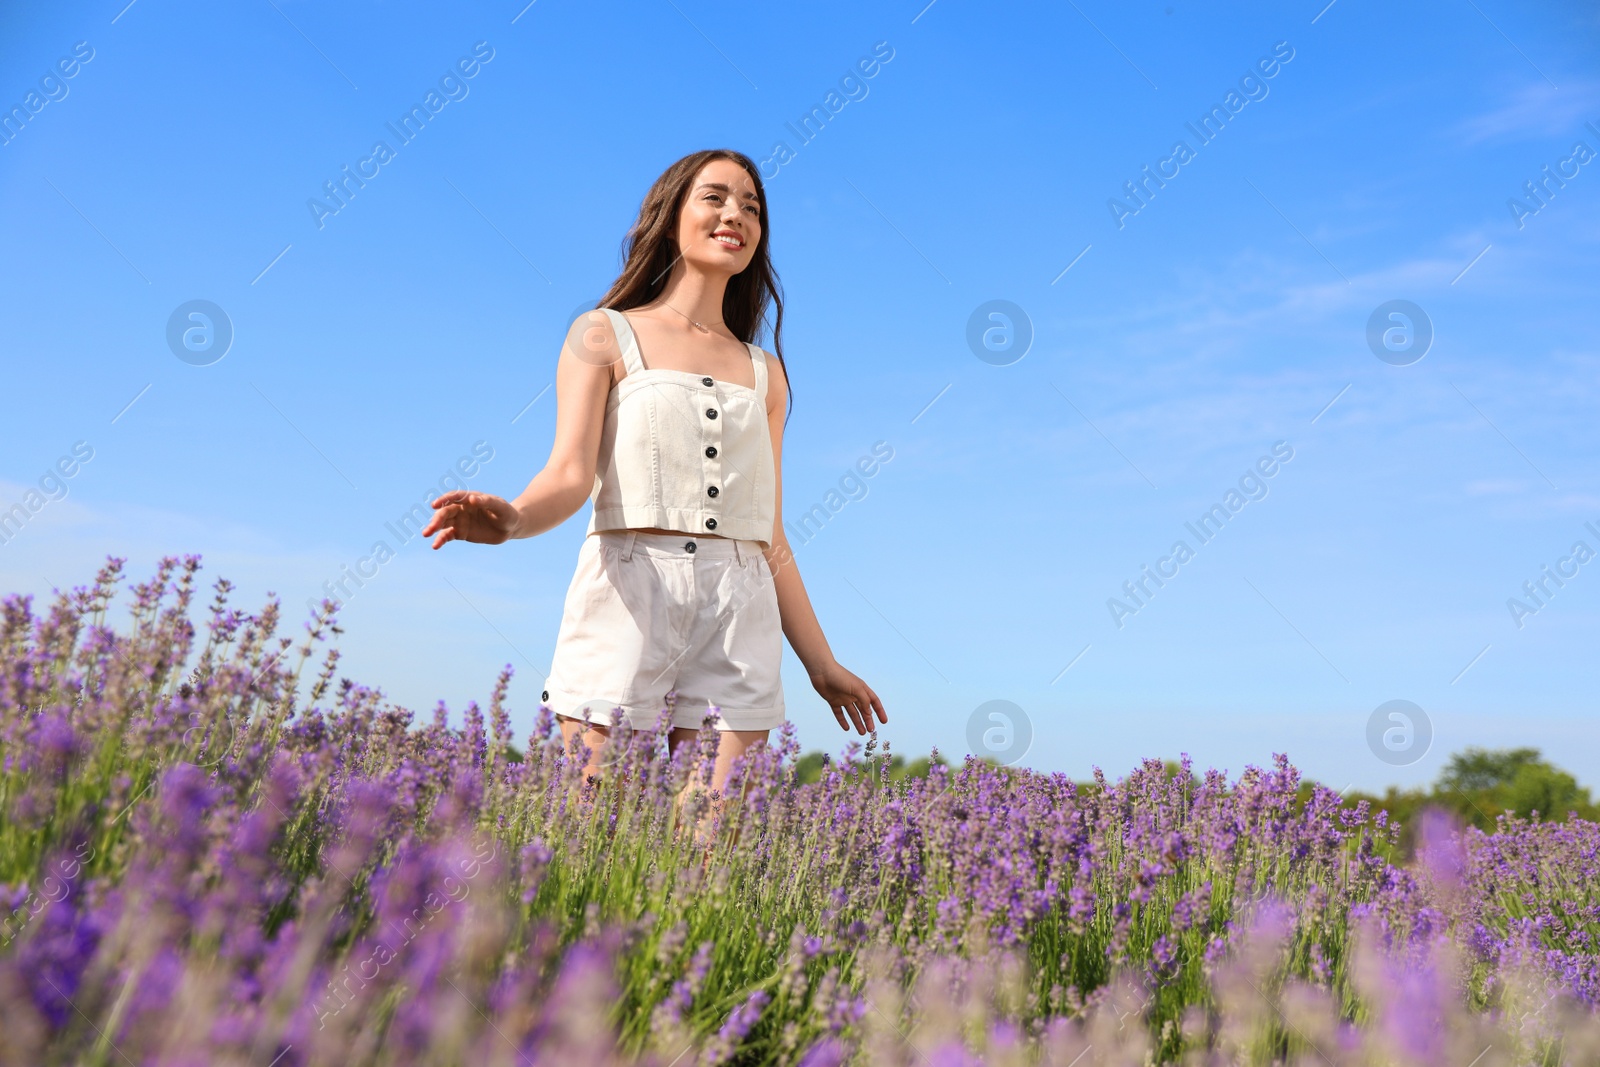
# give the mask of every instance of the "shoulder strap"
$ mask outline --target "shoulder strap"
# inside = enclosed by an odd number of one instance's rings
[[[768,374],[764,351],[752,343],[746,342],[747,347],[750,351],[754,372],[756,393],[758,397],[764,404],[767,396]]]
[[[619,345],[626,373],[638,373],[645,370],[635,335],[625,316],[615,309],[602,308],[610,320]]]

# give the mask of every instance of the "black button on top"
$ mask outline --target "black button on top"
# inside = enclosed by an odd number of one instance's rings
[[[717,418],[718,413],[716,409],[712,408],[708,408],[706,411],[706,416],[711,419]]]
[[[708,529],[715,529],[717,525],[717,521],[714,517],[705,519],[705,524]]]
[[[709,496],[715,498],[719,492],[718,486],[713,485],[708,487],[707,492]]]
[[[541,700],[546,702],[549,698],[549,693],[547,689],[541,693]]]
[[[716,446],[712,445],[705,448],[705,455],[709,458],[714,458],[717,454]]]
[[[696,543],[691,541],[685,543],[685,550],[691,554],[695,552],[697,548]]]
[[[714,380],[710,377],[704,377],[701,379],[703,384],[707,386],[711,386],[714,384]]]

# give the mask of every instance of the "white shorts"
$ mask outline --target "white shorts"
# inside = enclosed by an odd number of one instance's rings
[[[587,535],[566,597],[551,670],[541,699],[555,714],[606,726],[618,725],[618,710],[635,729],[652,728],[666,705],[666,693],[676,691],[672,726],[699,729],[710,706],[720,713],[719,730],[771,730],[786,720],[779,674],[783,640],[774,582],[758,541],[613,529]]]

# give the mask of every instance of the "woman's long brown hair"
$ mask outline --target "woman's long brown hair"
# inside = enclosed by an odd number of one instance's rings
[[[625,236],[622,247],[624,267],[597,306],[621,311],[647,304],[660,295],[679,256],[675,236],[680,210],[694,178],[705,165],[717,159],[730,159],[748,172],[755,187],[760,212],[761,234],[752,259],[746,269],[729,279],[723,301],[723,321],[735,338],[754,344],[770,304],[774,310],[771,332],[773,354],[783,364],[782,339],[783,301],[781,287],[769,256],[770,222],[766,197],[758,168],[748,156],[730,149],[707,149],[690,154],[674,162],[656,179],[641,203],[638,218]],[[792,388],[788,397],[792,411]]]

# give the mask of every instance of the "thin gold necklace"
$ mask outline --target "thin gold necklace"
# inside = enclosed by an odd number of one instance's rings
[[[671,305],[670,303],[663,300],[663,305],[674,311],[684,318],[702,332],[708,333],[711,332],[709,327],[702,323],[692,318]],[[724,325],[723,320],[719,320],[712,325]]]

